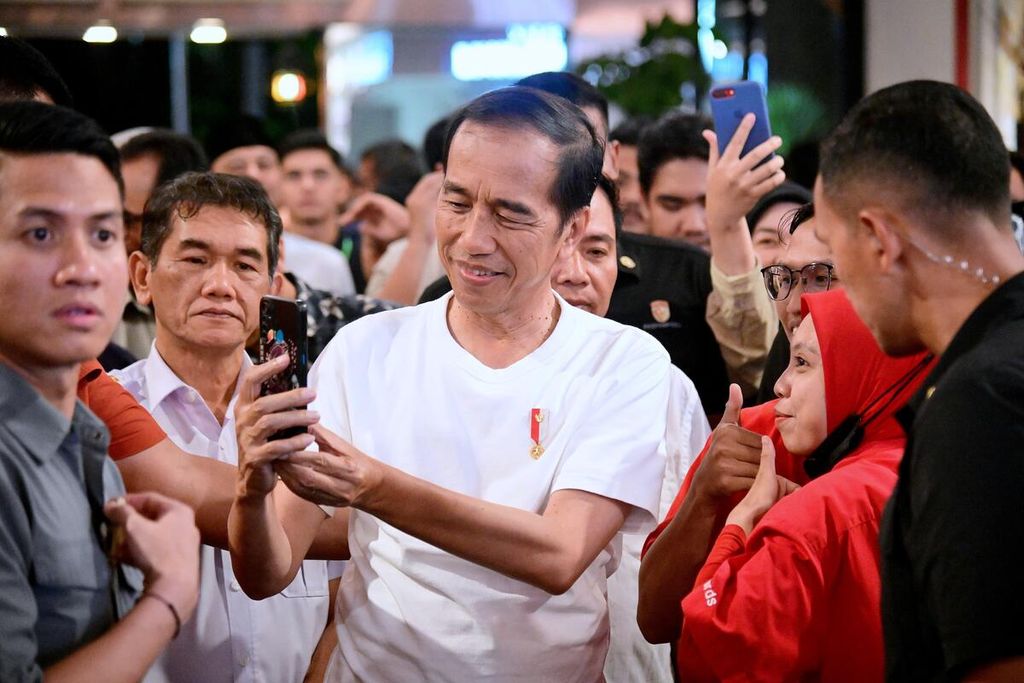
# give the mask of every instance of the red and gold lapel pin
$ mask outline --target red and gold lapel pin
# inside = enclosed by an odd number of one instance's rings
[[[545,450],[540,441],[540,432],[541,424],[544,419],[542,410],[538,408],[531,409],[530,426],[530,433],[533,444],[530,450],[530,456],[535,460],[539,459],[543,454]]]

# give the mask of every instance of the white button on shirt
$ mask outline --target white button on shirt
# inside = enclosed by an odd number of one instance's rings
[[[237,682],[242,683],[283,683],[303,681],[312,653],[326,625],[329,603],[327,562],[306,560],[294,581],[280,594],[258,602],[248,598],[235,580],[228,551],[201,545],[200,599],[193,618],[183,625],[180,633],[144,678],[147,683]],[[233,410],[236,397],[231,400],[222,426],[196,391],[181,380],[162,359],[154,347],[148,357],[123,370],[111,373],[153,416],[174,443],[187,452],[237,465],[237,455]],[[243,369],[252,363],[243,353]]]

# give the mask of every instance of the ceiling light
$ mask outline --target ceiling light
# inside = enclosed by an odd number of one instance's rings
[[[114,43],[117,39],[117,30],[111,25],[109,21],[99,21],[94,25],[89,27],[84,33],[82,38],[85,42],[92,43]]]
[[[4,37],[8,36],[8,32],[6,28],[1,26],[0,27],[0,36]]]
[[[193,42],[201,44],[217,44],[225,42],[227,35],[223,20],[216,18],[204,18],[196,21],[190,34],[190,38]]]

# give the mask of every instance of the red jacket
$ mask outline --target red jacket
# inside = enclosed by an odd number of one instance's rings
[[[825,377],[827,424],[830,432],[852,413],[869,414],[884,407],[878,417],[866,426],[862,443],[829,472],[776,504],[761,520],[747,540],[735,534],[738,527],[729,527],[720,537],[696,587],[682,600],[683,628],[676,652],[681,680],[766,681],[820,680],[858,683],[883,679],[884,664],[879,603],[880,590],[878,532],[882,511],[896,481],[905,438],[893,415],[925,377],[921,356],[893,360],[884,355],[843,294],[839,291],[805,297],[803,304],[815,321]],[[800,459],[789,456],[778,472],[784,476],[802,474]],[[901,382],[917,367],[913,382]],[[902,384],[900,391],[886,391]],[[889,403],[877,398],[896,398]]]

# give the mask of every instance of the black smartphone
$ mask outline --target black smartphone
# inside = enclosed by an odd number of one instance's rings
[[[748,113],[752,113],[756,116],[754,126],[750,132],[742,150],[740,156],[744,156],[755,147],[768,140],[772,136],[764,88],[759,83],[752,81],[742,81],[737,83],[715,87],[711,91],[710,104],[719,146],[719,153],[723,153],[743,118]],[[765,161],[775,155],[771,154]]]
[[[288,355],[290,359],[289,365],[284,370],[265,381],[261,388],[261,397],[307,386],[308,361],[307,314],[305,302],[269,295],[261,297],[260,312],[259,360],[261,364],[283,355]],[[297,427],[279,431],[269,438],[274,439],[288,438],[306,432],[305,428]]]

